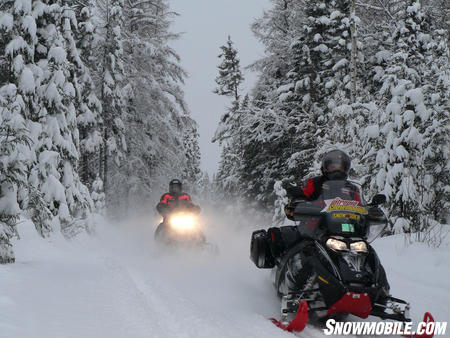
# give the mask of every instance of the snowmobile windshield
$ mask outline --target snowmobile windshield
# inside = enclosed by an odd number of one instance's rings
[[[339,180],[337,181],[328,181],[323,184],[321,194],[317,200],[313,201],[305,201],[299,202],[294,211],[294,218],[298,223],[298,228],[301,234],[308,237],[317,238],[325,235],[327,236],[334,235],[346,237],[359,237],[366,238],[369,226],[367,216],[368,212],[367,203],[363,200],[360,189],[357,185],[345,180]]]

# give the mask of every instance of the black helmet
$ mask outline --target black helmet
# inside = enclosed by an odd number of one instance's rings
[[[177,179],[174,179],[170,181],[169,186],[169,193],[172,194],[181,194],[182,190],[182,183],[181,181]]]
[[[322,160],[322,165],[321,169],[324,176],[331,180],[343,180],[348,178],[349,170],[350,170],[351,162],[350,157],[344,152],[340,150],[334,150],[325,154]]]

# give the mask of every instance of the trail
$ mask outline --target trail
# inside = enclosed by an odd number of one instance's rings
[[[17,264],[0,267],[0,337],[10,338],[23,337],[69,338],[90,337],[100,338],[109,337],[293,337],[274,326],[267,318],[279,315],[279,302],[272,287],[268,271],[257,269],[249,259],[249,243],[251,228],[237,228],[235,219],[213,215],[205,212],[205,230],[207,238],[218,245],[221,254],[213,255],[203,252],[162,250],[153,242],[153,233],[157,220],[150,216],[133,219],[119,225],[104,225],[98,228],[95,236],[83,236],[72,242],[67,242],[55,234],[50,240],[39,239],[30,225],[24,224],[19,229],[23,238],[16,243]],[[407,299],[413,304],[413,319],[419,319],[425,310],[431,310],[438,320],[448,320],[450,297],[448,290],[450,251],[448,247],[438,252],[420,245],[401,250],[399,238],[380,239],[377,249],[388,273],[393,295]],[[428,264],[425,270],[428,274],[438,273],[439,278],[428,280],[424,277],[413,278],[422,269],[409,260],[412,254],[418,256],[416,262]],[[323,337],[322,331],[313,327],[308,327],[301,333],[301,337]]]

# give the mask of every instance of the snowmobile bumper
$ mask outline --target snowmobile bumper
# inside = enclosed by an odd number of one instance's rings
[[[347,292],[345,295],[330,307],[327,313],[327,316],[336,313],[345,314],[349,313],[362,318],[367,318],[371,314],[372,308],[372,304],[369,297],[367,293],[363,293],[363,294],[351,292]]]

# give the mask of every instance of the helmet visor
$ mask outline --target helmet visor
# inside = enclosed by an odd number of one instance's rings
[[[339,150],[335,150],[337,151],[332,151],[325,156],[323,160],[322,166],[326,174],[328,175],[332,173],[342,173],[345,178],[348,174],[350,169],[350,159],[347,154]]]
[[[181,184],[177,183],[173,183],[175,184],[170,184],[169,187],[169,192],[172,194],[180,194],[182,190],[182,188]]]

